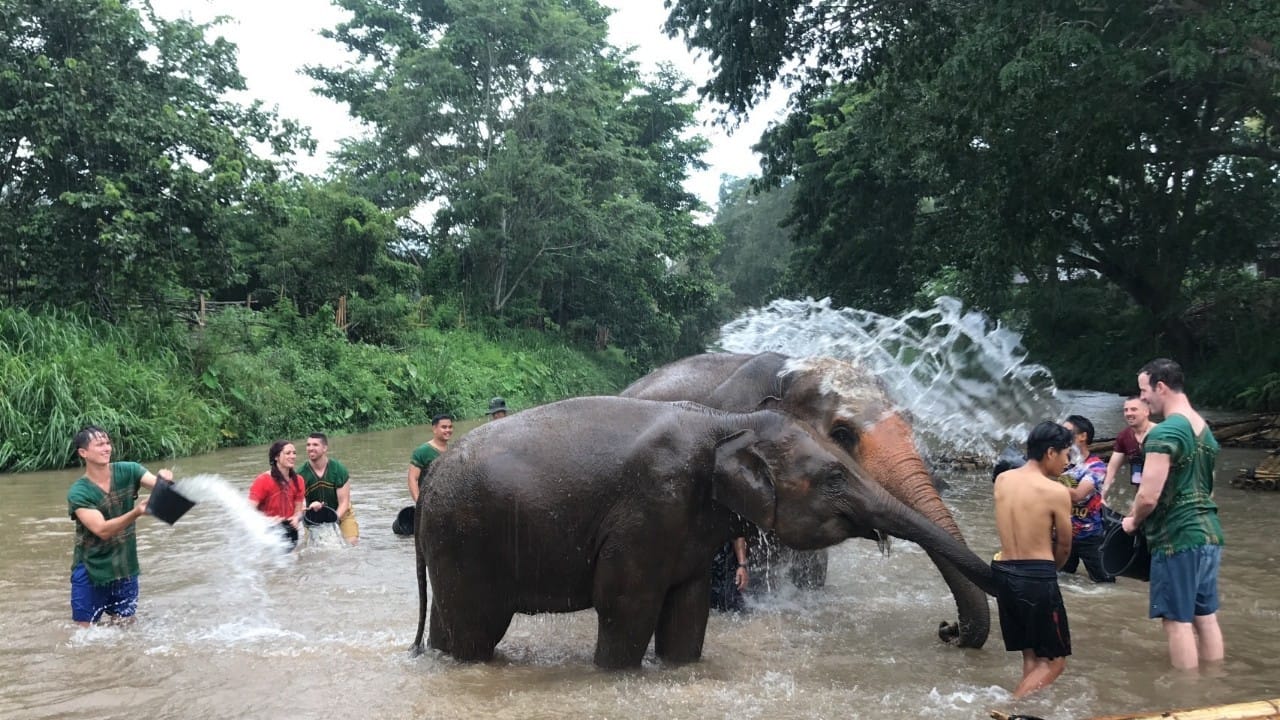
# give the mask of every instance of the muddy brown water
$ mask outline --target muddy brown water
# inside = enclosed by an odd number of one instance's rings
[[[919,547],[897,540],[886,558],[868,541],[851,541],[832,549],[828,586],[818,591],[782,590],[753,602],[749,615],[712,615],[701,663],[667,666],[649,656],[638,672],[604,672],[593,667],[594,612],[517,617],[491,664],[463,665],[433,654],[411,659],[406,652],[416,627],[417,596],[412,543],[389,532],[394,515],[407,501],[404,476],[410,451],[429,436],[426,427],[333,438],[331,453],[350,467],[362,542],[350,549],[324,538],[287,558],[246,536],[241,508],[205,500],[172,528],[148,517],[140,521],[141,601],[135,626],[80,629],[69,621],[68,578],[73,534],[64,499],[75,471],[0,476],[0,596],[0,718],[276,718],[280,717],[401,718],[491,717],[496,718],[980,718],[993,708],[1055,718],[1235,702],[1280,696],[1280,578],[1276,573],[1279,494],[1231,489],[1228,477],[1261,459],[1262,452],[1225,449],[1218,465],[1217,496],[1228,540],[1222,568],[1222,622],[1229,656],[1222,666],[1196,674],[1169,670],[1161,627],[1145,617],[1146,584],[1129,580],[1102,587],[1074,575],[1063,580],[1075,651],[1060,682],[1038,697],[1014,704],[1007,694],[1019,675],[1019,655],[1004,652],[992,601],[993,630],[985,649],[964,651],[938,643],[934,628],[955,613],[947,588]],[[946,498],[976,553],[988,557],[995,549],[989,475],[952,473]],[[230,494],[244,495],[252,477],[265,468],[265,447],[231,449],[176,461],[179,478],[215,473]]]

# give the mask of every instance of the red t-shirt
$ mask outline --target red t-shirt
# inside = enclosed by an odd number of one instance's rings
[[[302,476],[294,474],[293,481],[282,489],[269,472],[264,472],[255,479],[249,490],[249,500],[260,511],[270,517],[285,519],[293,517],[297,513],[298,504],[302,502],[305,496],[305,486]]]

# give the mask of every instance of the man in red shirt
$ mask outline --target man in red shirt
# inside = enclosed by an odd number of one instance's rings
[[[1130,483],[1136,487],[1141,483],[1144,455],[1142,445],[1148,432],[1154,425],[1150,420],[1150,407],[1137,396],[1131,396],[1123,404],[1123,415],[1127,427],[1117,435],[1101,490],[1103,503],[1107,505],[1107,494],[1122,464],[1127,460],[1130,468]]]

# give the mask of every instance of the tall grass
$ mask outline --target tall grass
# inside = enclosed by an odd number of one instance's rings
[[[35,315],[19,309],[0,308],[0,471],[64,467],[74,460],[70,439],[84,424],[97,424],[112,434],[119,457],[143,460],[209,451],[216,446],[223,411],[199,397],[178,368],[177,356],[168,349],[144,343],[126,329],[56,311]]]
[[[507,331],[495,338],[478,331],[424,329],[404,334],[402,348],[348,342],[327,316],[301,317],[287,304],[265,312],[233,309],[213,317],[206,327],[189,330],[139,324],[116,326],[63,312],[32,313],[0,307],[0,472],[64,467],[75,462],[70,439],[85,424],[101,425],[114,436],[118,458],[142,461],[209,451],[217,446],[259,444],[281,437],[298,437],[316,430],[334,434],[420,424],[441,411],[468,418],[482,415],[491,396],[501,395],[515,410],[571,396],[616,393],[633,375],[624,356],[581,352],[534,331]]]

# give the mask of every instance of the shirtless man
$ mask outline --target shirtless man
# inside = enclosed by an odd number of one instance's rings
[[[1007,651],[1023,651],[1023,674],[1013,694],[1017,699],[1051,684],[1065,670],[1066,658],[1071,652],[1068,622],[1057,580],[1057,570],[1065,564],[1071,549],[1071,499],[1068,489],[1056,480],[1066,469],[1073,439],[1070,431],[1057,423],[1045,421],[1034,427],[1027,439],[1027,464],[1000,474],[995,480],[994,493],[996,524],[1002,547],[991,567],[999,592],[997,596],[1002,633]]]

